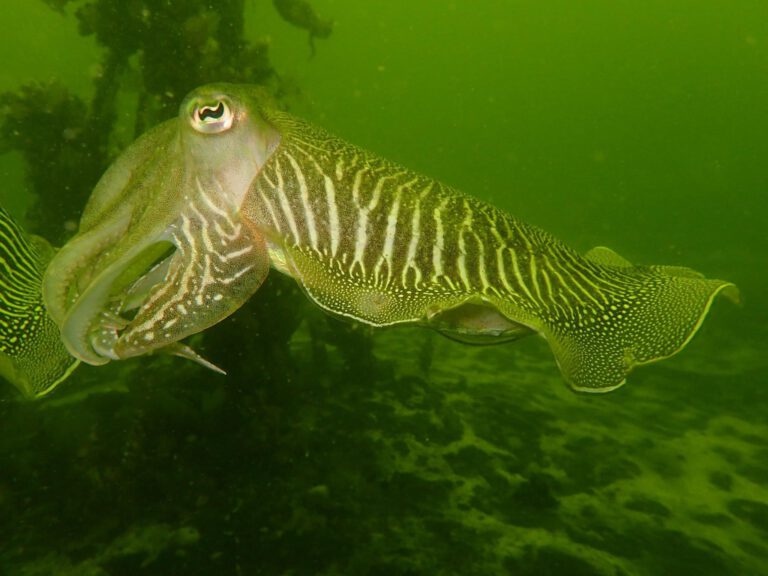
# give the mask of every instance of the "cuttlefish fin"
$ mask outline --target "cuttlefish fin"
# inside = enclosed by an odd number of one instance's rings
[[[611,249],[603,246],[597,246],[588,251],[584,256],[589,260],[603,266],[611,266],[621,268],[634,268],[632,263]],[[659,273],[671,276],[685,277],[690,278],[705,279],[705,276],[699,272],[690,268],[682,266],[664,265],[657,265],[649,267]],[[736,302],[738,302],[738,295],[736,295]],[[731,293],[729,298],[735,295]]]
[[[70,355],[61,340],[58,327],[48,315],[43,302],[41,290],[43,272],[54,250],[43,238],[27,236],[5,210],[0,206],[0,375],[12,383],[26,398],[36,398],[46,395],[67,378],[78,367],[79,361]]]
[[[596,246],[589,250],[585,255],[587,259],[598,264],[625,268],[633,267],[632,263],[608,247],[602,246]]]
[[[607,392],[623,385],[627,375],[635,366],[651,363],[674,355],[682,350],[697,332],[717,295],[721,294],[738,303],[739,294],[735,284],[719,280],[703,278],[694,271],[684,268],[659,266],[626,268],[611,278],[613,284],[626,283],[623,295],[612,294],[605,306],[598,308],[579,307],[574,310],[576,317],[570,322],[545,322],[540,331],[547,338],[564,376],[574,390],[587,392]]]

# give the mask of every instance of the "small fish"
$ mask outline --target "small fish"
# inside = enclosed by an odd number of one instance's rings
[[[308,31],[310,47],[312,56],[314,56],[315,52],[314,38],[327,38],[331,35],[333,28],[333,21],[321,19],[307,0],[273,0],[273,5],[281,17],[287,22],[297,27]]]
[[[537,333],[547,339],[566,382],[576,391],[605,392],[621,387],[632,368],[678,354],[696,333],[718,293],[737,301],[738,289],[730,282],[706,278],[687,267],[634,265],[606,247],[598,247],[582,255],[544,231],[482,201],[341,140],[311,124],[279,110],[259,87],[222,84],[200,87],[185,98],[177,118],[165,122],[138,139],[115,162],[96,187],[84,211],[78,234],[55,255],[43,278],[44,302],[72,356],[94,365],[164,350],[195,359],[178,341],[218,323],[253,296],[272,267],[294,279],[314,303],[333,315],[376,327],[400,325],[423,325],[462,342],[483,344],[512,341]]]
[[[43,273],[54,252],[53,248],[42,238],[27,236],[4,209],[0,207],[0,375],[12,383],[26,398],[36,398],[47,394],[70,375],[80,363],[67,350],[60,338],[58,327],[48,315],[43,303],[41,290]]]

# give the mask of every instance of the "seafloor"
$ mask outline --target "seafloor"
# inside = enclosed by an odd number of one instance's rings
[[[259,362],[292,363],[286,371],[260,372],[253,351],[232,345],[246,324],[241,312],[215,334],[230,334],[229,377],[219,377],[176,358],[145,358],[105,368],[86,369],[47,401],[29,404],[6,399],[0,406],[0,538],[0,573],[15,575],[352,575],[654,575],[768,575],[768,389],[761,385],[768,371],[764,357],[733,335],[734,318],[744,312],[721,302],[693,345],[678,358],[633,372],[628,385],[609,395],[576,395],[565,388],[544,341],[536,339],[495,347],[468,347],[416,329],[379,332],[371,339],[353,331],[318,350],[311,325],[326,322],[317,311],[292,335],[289,360],[265,354]]]

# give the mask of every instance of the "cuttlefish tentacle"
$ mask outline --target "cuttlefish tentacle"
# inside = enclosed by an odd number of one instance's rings
[[[86,232],[73,239],[66,245],[66,249],[58,252],[55,259],[56,281],[43,284],[42,288],[48,312],[57,324],[62,324],[73,300],[81,297],[84,290],[93,283],[95,272],[93,262],[102,259],[117,242],[121,239],[130,223],[130,212],[124,212],[109,219],[108,225],[99,230],[97,234]]]

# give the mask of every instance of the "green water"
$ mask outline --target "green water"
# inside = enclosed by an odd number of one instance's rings
[[[331,37],[317,40],[312,58],[307,33],[282,21],[269,0],[251,0],[243,4],[245,40],[268,39],[268,58],[277,74],[267,81],[291,110],[362,146],[470,192],[546,229],[582,251],[603,243],[635,262],[684,265],[739,284],[745,305],[717,302],[697,338],[678,357],[632,372],[624,389],[599,397],[568,392],[545,343],[536,339],[490,348],[467,347],[419,330],[366,331],[324,318],[289,281],[274,274],[249,305],[196,341],[197,347],[230,374],[224,378],[179,359],[151,357],[80,369],[48,399],[24,404],[9,384],[0,389],[0,573],[15,575],[231,574],[296,575],[768,575],[768,361],[766,354],[768,221],[764,196],[768,186],[768,4],[759,1],[573,2],[419,0],[415,2],[312,0],[316,13],[336,21]],[[16,91],[27,82],[55,80],[88,103],[104,66],[102,43],[79,34],[75,10],[90,3],[105,13],[118,2],[73,0],[59,13],[40,0],[5,0],[0,91]],[[41,207],[22,155],[10,150],[0,156],[0,202],[37,232],[60,241],[89,191],[67,189]],[[112,134],[102,143],[109,158],[132,139],[144,62],[135,54],[121,77]],[[145,43],[184,29],[193,43],[216,18],[216,10],[188,13],[200,2],[172,0],[181,15],[148,33]],[[122,2],[151,23],[160,0]],[[167,54],[185,76],[204,77],[178,53]],[[46,171],[66,180],[70,171],[64,153]],[[19,102],[6,96],[2,118],[20,113]]]

